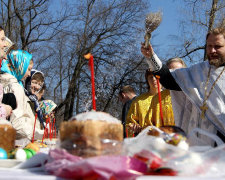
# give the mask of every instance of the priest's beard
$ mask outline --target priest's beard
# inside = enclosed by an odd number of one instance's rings
[[[225,58],[220,57],[216,59],[209,59],[209,64],[211,65],[215,65],[213,66],[219,67],[223,65],[224,65],[225,61]]]

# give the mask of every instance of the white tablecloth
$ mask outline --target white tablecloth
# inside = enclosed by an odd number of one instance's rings
[[[42,172],[44,171],[38,172],[37,171],[33,172],[25,169],[4,168],[0,168],[0,179],[3,180],[3,179],[6,180],[61,180],[63,179],[58,177]],[[213,180],[224,180],[225,178],[206,177],[190,177],[172,176],[140,176],[142,177],[138,177],[137,180]]]
[[[173,176],[140,176],[142,177],[138,177],[137,180],[224,180],[225,178],[219,177],[218,178],[214,177],[189,177]]]
[[[0,179],[3,180],[21,180],[55,180],[62,179],[55,176],[49,175],[47,173],[43,172],[34,172],[24,169],[5,168],[4,168],[0,168]]]

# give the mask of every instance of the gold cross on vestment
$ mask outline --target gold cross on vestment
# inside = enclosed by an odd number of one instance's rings
[[[206,111],[208,108],[206,104],[204,103],[201,107],[200,105],[201,112],[202,110],[201,115],[202,120],[205,116]]]

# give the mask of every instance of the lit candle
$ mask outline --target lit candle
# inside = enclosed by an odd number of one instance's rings
[[[55,122],[55,118],[53,118],[52,129],[52,137],[56,138],[56,131]]]
[[[42,139],[42,145],[44,140],[46,138],[48,138],[48,133],[49,129],[48,128],[49,118],[46,118],[46,123],[43,136]],[[50,124],[49,125],[50,127]]]
[[[84,56],[84,58],[89,60],[89,66],[91,70],[91,77],[92,91],[92,105],[94,110],[96,110],[96,106],[95,95],[95,86],[94,71],[94,59],[92,54],[90,53],[89,53]]]

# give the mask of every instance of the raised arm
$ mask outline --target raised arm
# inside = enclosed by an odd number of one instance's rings
[[[166,65],[162,64],[161,60],[158,57],[154,52],[152,47],[151,45],[146,48],[145,49],[144,44],[142,44],[141,49],[142,54],[146,57],[146,60],[150,68],[154,75],[159,75],[160,77],[160,83],[167,89],[179,91],[181,91],[181,89],[177,83],[176,82],[169,70],[169,69]]]

